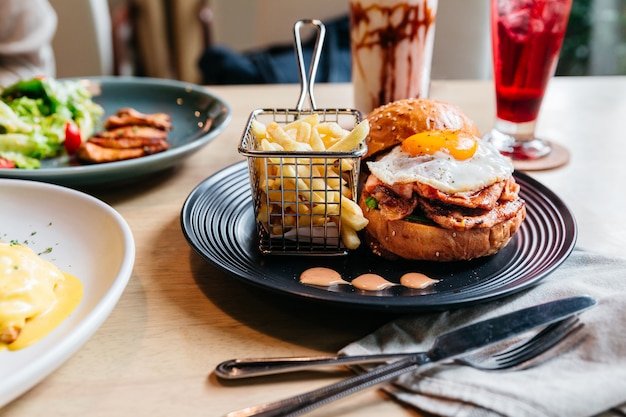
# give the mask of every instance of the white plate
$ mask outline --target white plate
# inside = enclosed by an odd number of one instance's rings
[[[38,383],[57,368],[80,348],[96,331],[112,311],[128,282],[134,265],[135,253],[134,241],[130,228],[120,214],[103,202],[84,193],[60,186],[32,181],[11,179],[0,179],[0,239],[7,241],[15,240],[21,243],[26,243],[38,253],[50,248],[50,253],[42,253],[42,257],[52,262],[65,272],[75,275],[84,284],[84,296],[77,308],[62,324],[40,341],[19,351],[0,350],[0,407],[11,401]]]

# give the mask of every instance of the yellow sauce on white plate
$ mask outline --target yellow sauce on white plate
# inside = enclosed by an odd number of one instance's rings
[[[16,340],[10,343],[0,343],[0,349],[18,350],[26,347],[38,341],[55,328],[73,312],[83,297],[83,286],[79,279],[69,274],[61,272],[54,264],[39,257],[30,247],[0,242],[0,331],[8,327],[14,327],[19,329],[19,335]]]

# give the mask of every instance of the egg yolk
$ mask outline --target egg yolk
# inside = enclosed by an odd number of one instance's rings
[[[477,150],[478,144],[474,136],[461,130],[434,130],[417,133],[405,139],[401,145],[401,149],[405,152],[413,156],[432,155],[439,151],[445,152],[451,155],[455,160],[465,160],[471,158]]]

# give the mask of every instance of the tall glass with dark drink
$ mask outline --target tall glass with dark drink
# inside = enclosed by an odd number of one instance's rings
[[[495,128],[484,137],[495,144],[501,152],[515,159],[524,160],[541,158],[551,152],[551,143],[535,136],[535,125],[547,85],[555,70],[566,29],[573,0],[491,0],[491,23],[497,115]]]
[[[352,62],[352,83],[354,87],[354,106],[365,115],[377,107],[396,100],[417,97],[429,97],[430,75],[435,32],[435,22],[438,0],[350,0],[350,23]]]

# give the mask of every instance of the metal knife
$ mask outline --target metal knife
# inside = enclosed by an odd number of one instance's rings
[[[427,365],[431,366],[437,363],[471,353],[477,350],[538,328],[543,327],[577,314],[595,305],[596,301],[588,296],[574,296],[553,301],[523,309],[465,326],[438,336],[429,351],[415,354],[387,365],[314,391],[283,400],[231,412],[225,417],[262,416],[294,416],[310,411],[319,406],[357,391],[383,382],[392,380],[421,366]]]

